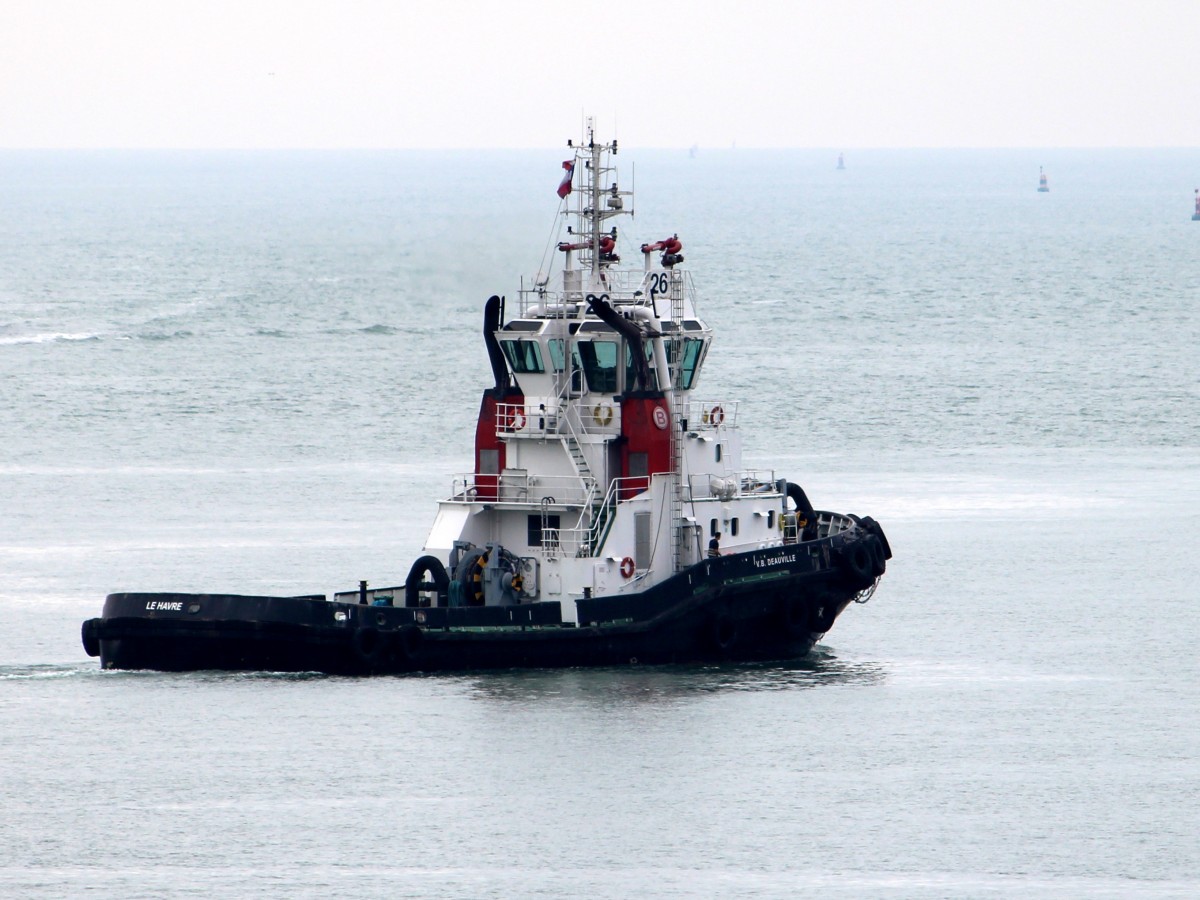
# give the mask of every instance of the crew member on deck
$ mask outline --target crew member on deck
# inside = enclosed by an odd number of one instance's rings
[[[708,548],[708,555],[710,558],[719,557],[720,553],[719,540],[721,536],[719,532],[714,534],[710,540]]]

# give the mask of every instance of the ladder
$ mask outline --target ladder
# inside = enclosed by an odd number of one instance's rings
[[[583,507],[577,527],[588,526],[593,534],[600,504],[597,503],[597,481],[587,460],[570,414],[560,416],[559,421],[566,426],[560,429],[560,436],[577,475],[580,479],[585,496]],[[594,551],[595,536],[588,541],[587,551],[589,555]]]
[[[683,511],[683,474],[682,470],[683,446],[680,413],[684,401],[683,392],[676,388],[680,368],[682,364],[682,354],[678,352],[671,376],[671,403],[672,409],[671,450],[672,470],[669,501],[671,548],[673,571],[678,572],[684,568],[683,554],[685,549]],[[684,317],[684,294],[683,273],[671,269],[670,274],[670,297],[672,319],[681,325]]]

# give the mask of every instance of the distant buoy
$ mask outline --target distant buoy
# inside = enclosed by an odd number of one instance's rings
[[[1049,192],[1048,182],[1047,177],[1044,173],[1042,167],[1039,167],[1039,181],[1038,192]]]
[[[1195,209],[1192,218],[1193,221],[1200,221],[1200,188],[1196,189]]]
[[[839,154],[838,158],[837,167],[835,167],[839,170],[844,170],[845,168],[844,158],[843,154]]]

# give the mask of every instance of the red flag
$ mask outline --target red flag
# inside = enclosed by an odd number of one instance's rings
[[[573,160],[563,161],[562,166],[565,171],[565,173],[557,189],[557,195],[561,198],[565,198],[572,192],[572,183],[574,164]]]

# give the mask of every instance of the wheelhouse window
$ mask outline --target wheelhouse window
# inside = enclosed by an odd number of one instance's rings
[[[587,382],[589,391],[596,393],[615,393],[618,389],[617,383],[618,361],[618,344],[614,341],[590,340],[580,340],[576,345]]]
[[[683,390],[690,390],[699,369],[705,346],[705,342],[698,338],[687,338],[680,340],[670,340],[667,345],[669,362],[675,375],[675,388]]]
[[[636,376],[636,369],[634,365],[633,344],[627,342],[625,352],[625,390],[634,390],[637,383]],[[647,390],[658,390],[657,373],[653,366],[653,348],[647,341],[642,344],[648,367],[651,383],[645,386]]]
[[[552,338],[546,343],[554,373],[562,373],[567,369],[566,348],[566,342],[560,338]],[[581,392],[583,383],[583,369],[578,347],[572,343],[570,350],[571,355],[570,364],[571,392]]]
[[[544,372],[544,368],[539,345],[536,341],[518,339],[516,340],[504,340],[500,342],[504,353],[512,369],[515,374],[535,374]]]

